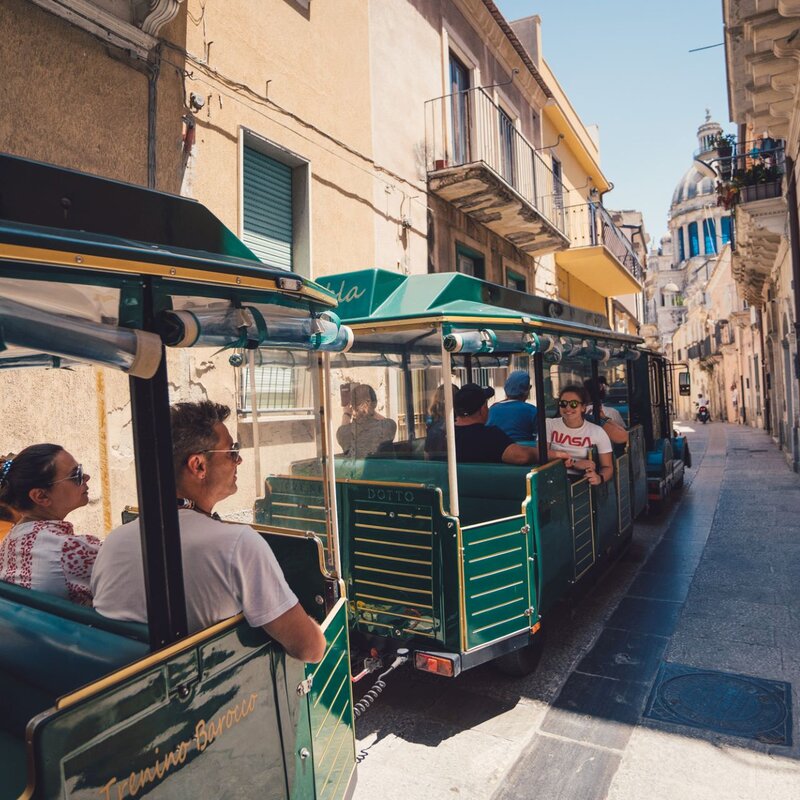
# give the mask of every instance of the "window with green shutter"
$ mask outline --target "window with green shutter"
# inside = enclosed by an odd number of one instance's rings
[[[271,266],[288,270],[293,268],[292,168],[245,145],[243,157],[243,240],[262,261]]]

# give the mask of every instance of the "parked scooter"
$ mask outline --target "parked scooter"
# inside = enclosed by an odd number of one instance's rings
[[[710,419],[710,415],[707,406],[702,405],[698,407],[697,417],[698,421],[705,425]]]

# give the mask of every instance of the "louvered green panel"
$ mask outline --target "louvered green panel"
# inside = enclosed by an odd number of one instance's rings
[[[346,601],[341,599],[323,624],[327,647],[323,660],[317,665],[306,665],[306,673],[312,680],[309,704],[313,753],[313,763],[317,800],[339,800],[348,795],[352,787],[350,782],[355,765],[354,723],[350,672]],[[302,764],[298,764],[298,769],[302,769]]]
[[[332,555],[329,548],[324,490],[322,479],[296,476],[271,476],[266,479],[265,490],[265,497],[256,501],[254,508],[255,523],[311,532],[317,535],[322,541],[325,553],[326,562],[332,565]]]
[[[628,450],[631,459],[632,499],[632,514],[635,519],[643,512],[647,504],[647,479],[645,467],[645,440],[642,425],[636,425],[629,430],[629,446]]]
[[[578,579],[582,575],[594,564],[596,556],[593,525],[591,488],[587,480],[583,479],[570,485],[574,563],[574,579]]]
[[[464,584],[468,650],[528,629],[531,624],[531,596],[529,591],[528,542],[524,519],[522,515],[468,526],[462,528]]]
[[[244,147],[243,204],[244,218],[242,239],[263,262],[272,266],[292,270],[292,233],[293,229],[292,206],[292,168],[252,149]]]
[[[620,533],[626,532],[633,522],[632,513],[631,478],[630,475],[630,456],[626,454],[617,459],[615,473],[615,480],[617,485],[618,493],[619,529]]]
[[[443,530],[454,531],[451,520],[442,517],[440,495],[433,489],[379,484],[372,485],[341,483],[342,532],[349,550],[345,568],[351,588],[348,593],[353,604],[355,628],[361,632],[403,639],[417,636],[427,642],[444,641],[442,588],[439,584],[441,539]],[[456,564],[449,567],[455,572]]]

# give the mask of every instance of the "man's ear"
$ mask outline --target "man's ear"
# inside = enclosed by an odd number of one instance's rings
[[[43,488],[34,488],[29,491],[28,495],[30,499],[35,505],[46,506],[50,506],[52,502],[47,490]]]
[[[185,469],[195,478],[204,478],[207,470],[206,460],[203,454],[193,454],[188,458]]]

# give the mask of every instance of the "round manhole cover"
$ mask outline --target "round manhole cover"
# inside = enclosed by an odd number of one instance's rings
[[[687,724],[711,729],[721,733],[752,737],[761,732],[768,731],[784,723],[787,711],[783,699],[758,682],[745,677],[716,673],[692,673],[666,678],[658,689],[658,698],[664,708],[677,718]]]

